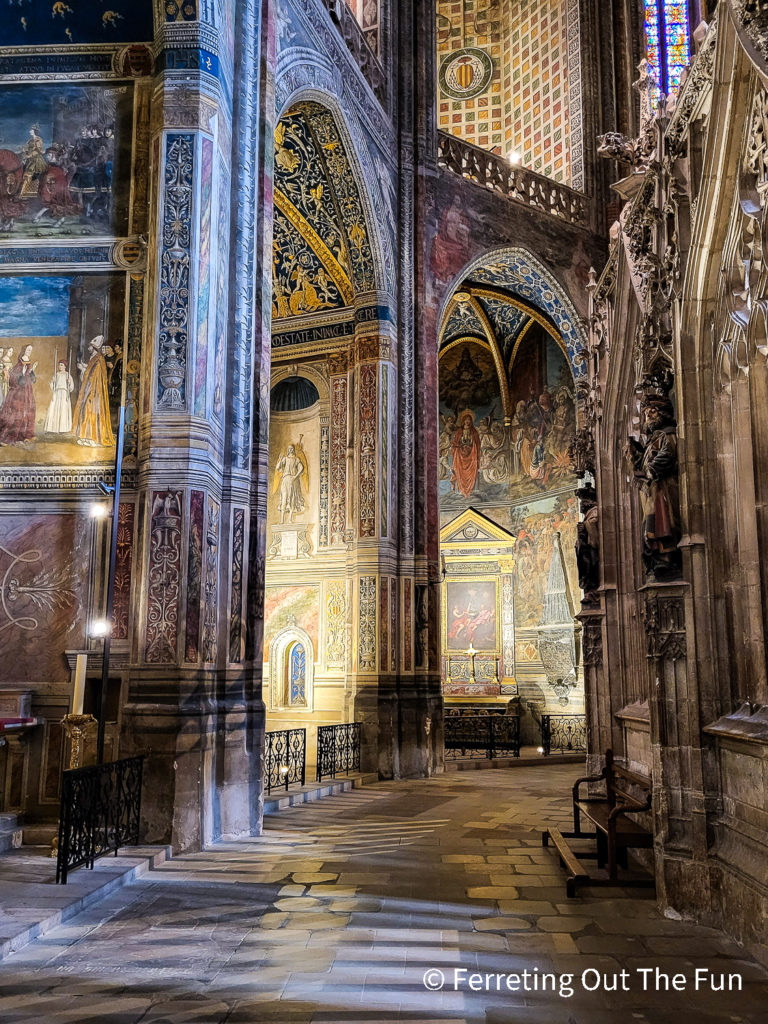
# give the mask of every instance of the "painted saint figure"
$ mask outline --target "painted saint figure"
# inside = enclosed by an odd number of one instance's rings
[[[472,412],[467,411],[461,415],[459,426],[454,435],[452,445],[452,461],[451,484],[453,490],[458,490],[465,498],[469,498],[475,486],[479,466],[480,446],[480,438],[477,430],[474,425],[474,416]]]
[[[79,445],[92,447],[103,446],[113,446],[115,442],[110,419],[107,366],[103,350],[104,336],[100,335],[93,338],[89,345],[89,360],[87,364],[81,362],[77,364],[81,374],[80,389],[75,408],[72,428]]]
[[[302,476],[306,475],[305,480],[308,484],[308,469],[300,438],[298,445],[289,444],[286,453],[279,458],[275,470],[275,479],[273,493],[279,491],[278,509],[281,523],[292,522],[295,515],[303,512],[305,505],[304,496],[302,490]]]
[[[72,420],[71,395],[74,389],[74,381],[68,370],[66,362],[62,360],[58,362],[57,369],[50,382],[52,396],[45,419],[44,432],[61,434],[72,432]]]
[[[20,444],[34,439],[36,404],[33,390],[36,379],[35,372],[38,364],[31,362],[32,345],[26,345],[20,354],[16,364],[10,371],[8,378],[8,390],[0,412],[0,444]]]

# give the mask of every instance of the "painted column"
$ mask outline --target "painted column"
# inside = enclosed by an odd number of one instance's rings
[[[244,245],[240,209],[232,210],[232,166],[239,167],[244,155],[232,145],[233,93],[242,101],[236,117],[248,119],[254,108],[247,88],[234,90],[236,72],[255,91],[251,70],[259,45],[256,15],[251,4],[190,2],[163,5],[156,16],[157,68],[151,111],[150,226],[142,414],[138,434],[138,544],[134,559],[134,620],[136,628],[121,752],[146,752],[144,814],[147,841],[171,842],[177,850],[194,849],[222,834],[250,833],[258,816],[254,810],[259,775],[251,741],[253,706],[245,682],[244,569],[250,502],[250,413],[252,339],[244,318],[230,329],[233,245]],[[253,208],[244,211],[252,230]]]

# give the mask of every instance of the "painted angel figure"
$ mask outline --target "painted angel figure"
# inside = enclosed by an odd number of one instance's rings
[[[273,493],[279,492],[278,508],[281,523],[292,522],[296,514],[303,513],[305,506],[304,495],[302,489],[302,477],[305,485],[308,489],[309,476],[307,460],[300,440],[296,445],[290,443],[285,454],[280,456],[276,465],[275,470]]]

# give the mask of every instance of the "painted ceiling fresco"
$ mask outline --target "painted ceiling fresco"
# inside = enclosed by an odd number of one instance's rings
[[[534,323],[538,322],[546,329],[550,328],[557,334],[555,326],[551,319],[521,301],[508,291],[474,282],[465,282],[465,286],[457,292],[447,309],[441,334],[441,348],[459,338],[474,337],[487,341],[492,349],[497,348],[502,361],[508,365],[513,357],[518,343]]]
[[[144,41],[154,38],[152,0],[103,0],[99,3],[87,0],[8,0],[2,20],[2,41],[4,46],[87,44]]]
[[[282,319],[348,307],[357,293],[372,290],[375,286],[373,259],[361,197],[344,145],[330,112],[316,103],[303,103],[289,110],[281,119],[275,133],[275,214],[273,242],[273,318]]]
[[[473,285],[490,285],[507,293],[510,297],[533,305],[551,321],[564,340],[574,378],[578,379],[585,373],[585,363],[579,352],[586,346],[586,339],[575,319],[570,313],[571,305],[562,289],[548,280],[528,258],[518,250],[512,250],[507,253],[501,253],[496,260],[478,267],[471,272],[470,279]]]

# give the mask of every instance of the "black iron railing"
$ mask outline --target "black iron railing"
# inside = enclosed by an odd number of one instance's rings
[[[83,865],[92,868],[95,858],[129,844],[138,844],[141,797],[143,759],[141,755],[112,762],[63,771],[56,876],[56,882],[65,884],[69,871]]]
[[[330,726],[319,726],[317,736],[317,781],[321,781],[325,777],[334,777],[339,774],[346,774],[360,770],[361,737],[361,723],[347,723]]]
[[[485,758],[489,759],[506,756],[520,757],[520,722],[518,716],[506,715],[463,715],[455,717],[446,717],[444,721],[445,753],[446,759],[453,760],[468,758]]]
[[[264,787],[268,794],[275,788],[283,788],[287,790],[291,784],[297,783],[302,787],[305,783],[306,761],[306,730],[302,728],[267,732],[265,739],[265,764]]]
[[[587,750],[586,735],[586,715],[562,715],[542,714],[541,719],[541,727],[543,755],[548,756],[553,752],[560,753],[581,752]]]

